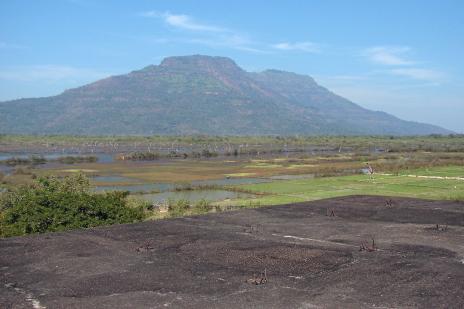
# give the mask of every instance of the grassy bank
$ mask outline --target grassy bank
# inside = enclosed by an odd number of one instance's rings
[[[237,186],[250,192],[266,193],[258,198],[219,202],[221,206],[230,205],[246,206],[251,204],[264,205],[272,205],[307,201],[340,196],[361,194],[411,197],[427,199],[441,199],[464,200],[464,180],[454,179],[429,178],[415,177],[413,175],[448,177],[464,177],[464,166],[447,166],[403,172],[398,175],[375,175],[373,181],[366,175],[358,175],[290,180],[277,180],[270,183],[265,183]]]

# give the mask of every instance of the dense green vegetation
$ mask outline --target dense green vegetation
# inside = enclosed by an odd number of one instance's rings
[[[160,154],[151,152],[133,152],[135,153],[130,153],[125,155],[119,156],[118,159],[122,160],[141,161],[149,161],[158,160],[161,156]]]
[[[98,160],[99,159],[95,156],[62,156],[64,157],[60,157],[55,160],[48,160],[51,161],[56,161],[60,163],[69,164],[84,163],[88,163],[97,162]]]
[[[32,155],[28,158],[20,158],[14,157],[6,159],[7,160],[0,161],[0,164],[4,164],[9,166],[24,165],[35,165],[44,164],[48,161],[44,158],[45,157]]]
[[[193,151],[191,152],[180,152],[172,151],[166,154],[162,154],[155,152],[135,152],[119,156],[118,159],[120,160],[143,161],[152,161],[157,160],[161,158],[185,158],[183,159],[192,158],[206,158],[217,157],[219,153],[211,151],[207,149],[205,149],[200,152]],[[234,155],[238,155],[238,151],[237,153]]]
[[[78,228],[85,228],[103,225],[137,222],[145,218],[142,206],[128,207],[127,192],[114,192],[99,194],[90,192],[89,180],[84,176],[79,174],[61,179],[53,177],[37,179],[34,184],[21,186],[11,192],[3,193],[0,202],[0,236],[4,237],[56,231],[61,231]]]

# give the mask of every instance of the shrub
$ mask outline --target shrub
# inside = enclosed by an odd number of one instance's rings
[[[189,201],[181,199],[177,201],[171,200],[168,201],[168,208],[169,216],[172,217],[179,217],[185,215],[190,208],[190,204]]]
[[[213,207],[210,203],[210,202],[205,199],[201,199],[194,205],[193,209],[193,213],[198,214],[202,214],[210,212],[213,208]]]
[[[14,157],[7,159],[1,162],[9,166],[24,165],[35,165],[44,164],[48,161],[42,156],[32,155],[28,158],[24,158]]]
[[[93,163],[98,161],[98,157],[94,156],[63,156],[65,157],[60,157],[55,160],[57,161],[64,164],[86,163]]]
[[[11,192],[5,193],[0,202],[0,236],[7,237],[27,234],[69,230],[69,229],[95,227],[94,226],[136,222],[143,220],[143,209],[139,207],[128,207],[126,198],[129,193],[117,191],[106,193],[94,193],[90,191],[89,179],[83,175],[79,174],[60,179],[53,177],[37,179],[32,185],[22,186]]]
[[[135,152],[123,156],[121,157],[123,160],[142,161],[152,161],[157,160],[160,158],[160,154],[151,152]]]
[[[13,157],[8,159],[7,159],[3,161],[6,165],[10,166],[23,165],[30,164],[31,162],[31,160],[27,159]]]
[[[177,191],[183,191],[194,190],[194,186],[189,182],[176,182],[175,185],[174,190]]]
[[[130,207],[131,208],[140,208],[146,210],[153,210],[153,204],[146,200],[138,196],[130,195],[126,198],[126,206]]]
[[[218,156],[218,153],[214,152],[211,151],[207,149],[203,149],[201,153],[201,156],[207,158],[214,157]]]

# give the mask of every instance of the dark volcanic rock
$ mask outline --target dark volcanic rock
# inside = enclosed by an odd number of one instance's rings
[[[393,198],[393,207],[385,207],[386,197],[355,196],[288,205],[267,207],[201,216],[50,234],[4,239],[0,240],[0,308],[302,308],[462,308],[464,304],[464,250],[462,246],[464,204],[454,202]],[[428,230],[436,223],[450,226],[445,232]],[[336,216],[327,216],[327,209],[333,210]],[[449,213],[454,213],[459,219],[453,221]],[[375,248],[370,250],[372,237],[375,241]],[[367,250],[359,250],[362,243],[366,244]],[[267,281],[260,283],[265,271]]]

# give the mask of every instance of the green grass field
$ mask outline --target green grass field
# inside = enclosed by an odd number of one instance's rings
[[[433,179],[405,176],[412,175],[464,177],[464,166],[448,166],[408,171],[400,175],[376,175],[372,181],[367,175],[360,175],[316,178],[312,179],[283,180],[257,184],[237,186],[238,188],[264,194],[258,198],[220,202],[221,205],[273,205],[314,200],[347,195],[378,195],[412,197],[428,199],[449,199],[464,200],[464,180]]]
[[[412,171],[403,171],[399,174],[404,175],[410,174],[428,176],[453,177],[459,177],[464,178],[464,167],[460,166],[442,166],[440,167],[426,168],[422,168]]]

